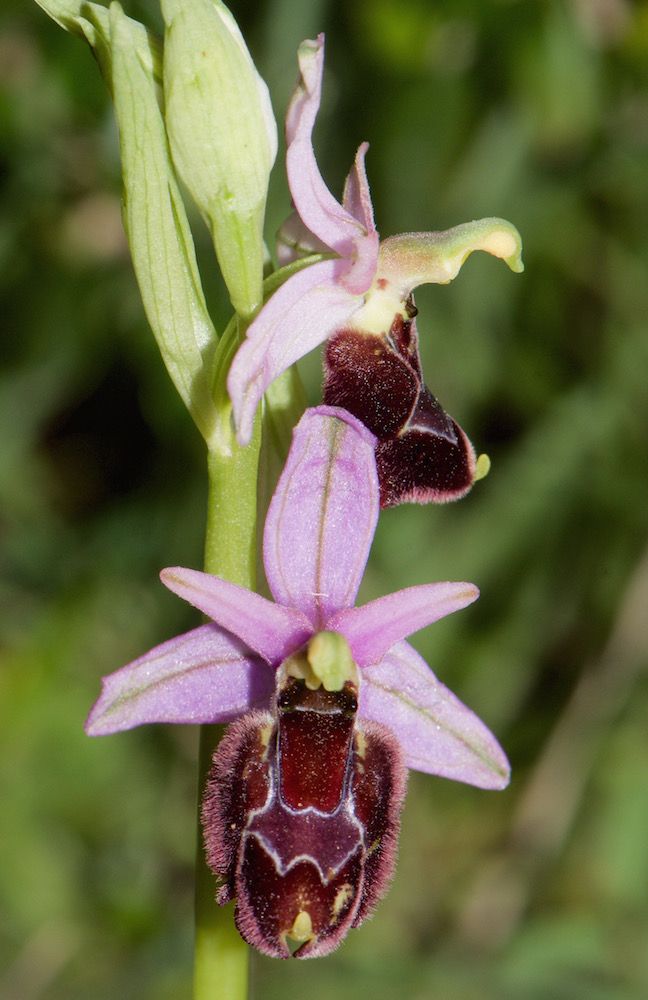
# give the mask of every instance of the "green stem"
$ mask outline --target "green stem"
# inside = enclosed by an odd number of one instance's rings
[[[196,859],[195,916],[194,972],[194,1000],[244,1000],[248,995],[248,947],[238,933],[233,920],[232,904],[220,908],[215,899],[216,883],[214,876],[205,863],[201,826],[199,820]],[[202,726],[200,734],[199,773],[199,802],[201,797],[214,749],[218,742],[222,728],[217,726]]]
[[[208,503],[204,563],[206,571],[218,575],[254,591],[256,582],[257,516],[257,474],[260,444],[260,420],[257,419],[253,439],[247,447],[241,448],[232,435],[227,447],[214,449],[208,452]]]
[[[257,475],[260,439],[260,424],[258,420],[253,440],[247,448],[240,448],[234,438],[225,414],[218,444],[208,452],[209,485],[204,569],[253,590],[256,584],[257,514]],[[205,862],[199,817],[196,874],[194,980],[194,1000],[245,1000],[248,994],[248,948],[235,928],[231,904],[221,908],[215,901],[216,881]],[[222,731],[220,726],[202,726],[200,736],[199,771],[199,800],[202,793],[213,755]]]
[[[239,446],[233,433],[230,403],[226,387],[227,374],[234,354],[245,333],[245,321],[235,316],[221,337],[213,371],[214,397],[217,414],[215,429],[208,451],[208,499],[204,564],[205,570],[252,590],[257,590],[258,477],[261,441],[261,419],[257,416],[252,442],[244,449]],[[199,814],[196,868],[194,980],[194,1000],[245,1000],[248,994],[248,947],[235,929],[231,904],[221,908],[215,901],[216,881],[205,861]],[[293,370],[281,378],[268,395],[269,427],[265,437],[265,450],[272,452],[281,466],[288,448],[291,429],[305,407],[297,373]],[[199,803],[222,730],[220,726],[201,726],[199,764]],[[266,281],[269,291],[279,282],[276,274]],[[267,474],[271,457],[266,455],[262,464]],[[283,280],[297,267],[284,269]],[[262,507],[267,506],[268,496],[262,495]],[[275,468],[270,477],[273,483],[278,473]]]

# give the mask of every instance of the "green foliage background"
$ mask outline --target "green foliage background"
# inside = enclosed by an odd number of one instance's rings
[[[380,233],[443,228],[484,215],[505,216],[524,235],[526,272],[517,277],[489,257],[472,258],[452,286],[421,290],[417,296],[426,373],[431,388],[494,464],[490,476],[457,506],[395,509],[383,514],[362,597],[436,579],[470,579],[483,589],[479,604],[417,636],[416,643],[440,676],[490,724],[510,754],[515,778],[505,793],[488,793],[415,774],[411,778],[396,882],[375,918],[329,959],[304,963],[254,962],[257,997],[483,1000],[638,1000],[648,995],[648,697],[645,610],[648,603],[648,3],[644,0],[311,0],[231,2],[281,117],[295,78],[295,48],[302,38],[327,31],[325,98],[316,139],[324,174],[337,192],[360,140],[371,141],[368,164]],[[23,0],[5,0],[0,25],[0,608],[0,995],[7,1000],[172,1000],[190,995],[196,733],[189,728],[157,727],[90,741],[80,728],[103,675],[197,619],[156,583],[156,572],[166,564],[200,565],[205,495],[202,447],[163,370],[142,313],[120,224],[118,151],[111,109],[90,51]],[[214,316],[221,329],[228,312],[206,236],[197,222],[203,273]],[[280,164],[273,180],[268,236],[288,212],[288,195]],[[303,365],[312,403],[318,399],[318,359]],[[127,11],[159,26],[153,3],[139,0]]]

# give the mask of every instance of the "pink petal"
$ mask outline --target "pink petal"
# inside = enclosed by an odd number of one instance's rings
[[[361,607],[345,609],[334,615],[327,623],[327,628],[342,633],[350,643],[356,662],[362,667],[378,663],[393,644],[426,626],[472,603],[479,595],[478,589],[471,583],[444,582],[411,587],[375,600]]]
[[[299,611],[275,604],[260,595],[211,574],[182,567],[165,568],[160,575],[162,582],[172,591],[213,619],[218,625],[242,639],[248,646],[271,664],[276,665],[306,642],[313,631],[307,619]]]
[[[360,715],[388,726],[401,743],[407,765],[411,768],[488,789],[502,789],[508,784],[510,769],[506,755],[489,729],[450,690],[440,683],[416,651],[407,642],[399,642],[385,655],[380,663],[363,670],[360,697]]]
[[[364,570],[378,516],[378,485],[374,455],[375,438],[362,424],[344,410],[326,407],[307,410],[295,430],[289,456],[268,511],[264,536],[264,559],[267,579],[274,597],[279,603],[300,609],[316,628],[323,627],[332,614],[353,604]]]
[[[289,107],[286,120],[287,151],[286,166],[290,190],[296,208],[306,227],[330,248],[350,262],[343,282],[352,293],[363,293],[367,291],[374,277],[378,258],[378,238],[374,228],[371,232],[334,198],[322,178],[316,161],[312,143],[312,133],[320,103],[324,53],[324,38],[321,34],[316,41],[306,40],[300,47],[298,54],[301,77]]]
[[[365,157],[370,144],[364,141],[358,148],[353,166],[346,179],[343,196],[343,207],[355,217],[364,227],[368,233],[375,233],[376,229],[374,220],[373,207],[366,172]]]
[[[254,707],[269,704],[274,686],[274,673],[263,660],[253,654],[238,640],[211,623],[174,638],[156,647],[131,663],[103,679],[101,695],[92,710],[86,724],[86,732],[92,736],[105,735],[151,722],[200,723],[227,722]]]
[[[336,329],[344,325],[362,302],[360,297],[354,296],[336,283],[343,262],[336,260],[326,260],[313,265],[291,276],[272,296],[249,327],[246,339],[237,352],[228,375],[228,391],[231,399],[240,443],[246,445],[251,437],[255,411],[268,385],[292,364],[320,344]]]

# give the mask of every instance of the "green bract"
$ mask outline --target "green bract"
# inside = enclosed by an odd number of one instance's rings
[[[264,254],[263,225],[269,174],[276,156],[276,127],[266,86],[257,72],[237,26],[228,9],[217,0],[164,0],[162,7],[166,25],[164,69],[165,115],[174,163],[210,228],[219,262],[234,308],[247,318],[261,305]]]
[[[108,8],[85,0],[38,0],[43,9],[64,28],[83,37],[92,46],[113,95],[119,128],[124,190],[124,219],[145,310],[173,382],[209,446],[213,448],[219,427],[213,399],[217,335],[208,313],[196,263],[194,245],[176,175],[177,168],[209,226],[232,302],[240,316],[249,318],[261,303],[264,255],[263,226],[268,179],[276,152],[276,128],[265,83],[261,80],[230,12],[217,0],[166,0],[162,6],[167,28],[163,63],[159,44],[138,21],[126,16],[117,2]],[[165,121],[161,107],[159,83],[165,86]]]
[[[207,443],[211,444],[217,423],[211,388],[212,356],[218,339],[207,310],[195,257],[194,244],[170,156],[164,124],[158,100],[161,64],[158,45],[142,24],[126,16],[117,2],[108,10],[99,4],[70,0],[38,0],[43,9],[64,28],[85,38],[94,50],[113,95],[120,136],[123,182],[124,220],[145,311],[172,380]]]
[[[120,137],[124,191],[124,219],[145,310],[172,380],[208,443],[214,430],[215,416],[209,375],[211,357],[217,338],[206,307],[196,263],[193,241],[169,155],[151,67],[145,64],[137,49],[137,32],[116,3],[110,10],[113,92]]]

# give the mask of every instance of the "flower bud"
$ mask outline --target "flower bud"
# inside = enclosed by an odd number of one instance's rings
[[[219,263],[234,307],[242,316],[249,316],[261,304],[264,253],[263,226],[269,174],[276,156],[276,128],[267,87],[257,72],[239,30],[229,10],[218,0],[164,0],[162,5],[166,26],[164,61],[165,118],[175,165],[210,228]]]

